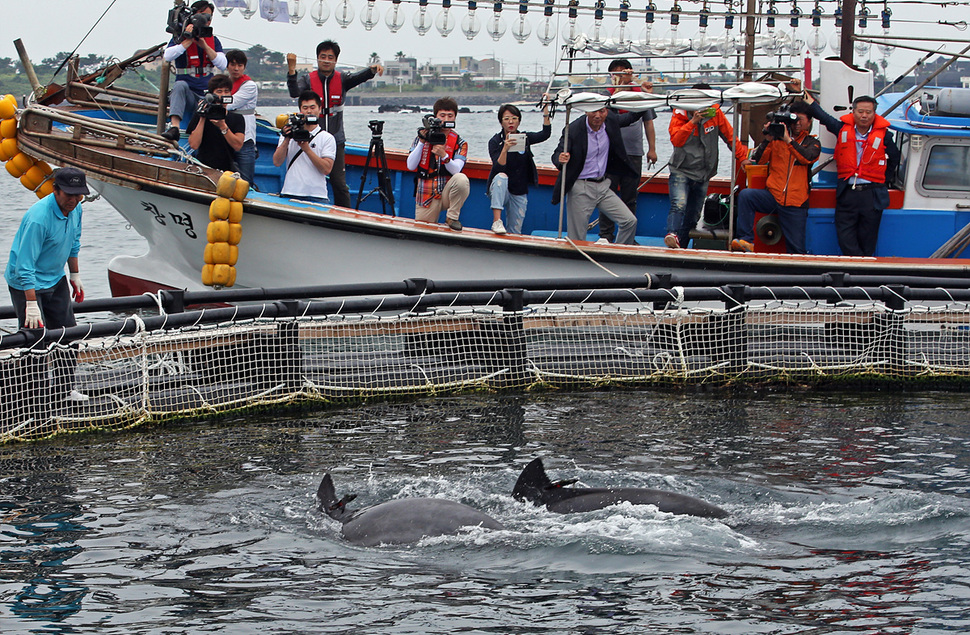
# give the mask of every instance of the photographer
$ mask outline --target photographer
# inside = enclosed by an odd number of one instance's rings
[[[300,115],[290,115],[288,123],[282,127],[282,136],[273,156],[273,165],[280,166],[286,161],[286,173],[281,195],[313,202],[328,203],[326,178],[333,168],[336,151],[336,142],[333,136],[317,124],[321,114],[321,99],[314,91],[304,91],[299,98]]]
[[[414,142],[407,160],[407,166],[409,170],[418,172],[415,187],[416,204],[415,217],[418,221],[437,223],[442,208],[447,209],[446,223],[453,231],[462,231],[462,226],[459,219],[462,206],[469,195],[470,186],[468,177],[461,172],[467,159],[467,144],[454,130],[458,107],[456,101],[449,97],[438,98],[433,107],[433,117],[426,116]]]
[[[208,81],[208,91],[200,102],[188,126],[190,147],[195,150],[199,161],[210,167],[223,170],[236,170],[235,155],[243,146],[246,124],[242,116],[235,112],[228,111],[226,107],[232,98],[232,81],[227,75],[215,75]]]
[[[180,136],[179,125],[187,109],[203,96],[215,67],[224,72],[227,67],[227,61],[220,41],[212,33],[210,24],[215,6],[207,0],[198,0],[191,5],[191,14],[182,24],[170,24],[168,30],[174,34],[163,55],[165,61],[174,62],[175,70],[177,76],[169,97],[170,128],[161,135],[172,141],[178,141]],[[170,20],[176,20],[181,13],[170,14]]]
[[[741,191],[738,202],[737,237],[731,244],[731,251],[753,252],[753,235],[756,210],[766,214],[777,214],[789,253],[806,254],[806,226],[810,189],[811,167],[821,152],[820,141],[810,134],[811,124],[808,105],[803,102],[795,102],[790,108],[771,113],[770,120],[763,129],[764,139],[752,152],[750,162],[769,166],[765,190],[748,188]]]
[[[334,193],[334,205],[351,208],[349,188],[346,183],[344,154],[346,137],[343,126],[343,104],[347,91],[384,72],[384,67],[379,64],[374,64],[358,72],[348,73],[335,70],[341,47],[331,39],[319,43],[316,49],[318,70],[298,77],[296,71],[296,55],[291,53],[287,54],[287,85],[290,96],[295,98],[301,95],[304,91],[311,90],[321,97],[322,128],[335,137],[337,148],[333,171],[330,178]]]
[[[237,168],[242,178],[252,185],[254,177],[255,163],[257,156],[255,141],[256,137],[256,108],[258,96],[258,88],[255,82],[245,73],[248,61],[244,51],[233,49],[226,53],[228,65],[228,75],[232,82],[232,103],[227,106],[229,110],[234,111],[242,116],[245,122],[244,145],[235,154]]]

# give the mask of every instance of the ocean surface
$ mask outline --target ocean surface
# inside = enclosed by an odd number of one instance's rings
[[[627,391],[567,394],[477,395],[319,411],[295,411],[157,426],[112,434],[92,434],[0,447],[0,633],[632,633],[964,633],[970,631],[970,408],[965,394],[880,392],[861,394],[740,390],[735,393]],[[317,511],[313,493],[326,472],[332,473],[338,492],[357,494],[353,507],[413,496],[447,497],[481,509],[504,524],[505,531],[478,530],[403,547],[358,547],[342,539],[338,522]],[[723,521],[671,515],[647,506],[621,505],[590,513],[560,515],[513,500],[509,495],[523,465],[540,455],[552,479],[578,478],[583,486],[653,487],[689,494],[723,507],[731,515]]]
[[[285,410],[0,446],[0,634],[18,633],[677,633],[970,633],[970,400],[964,392],[905,390],[813,391],[793,386],[788,391],[747,388],[471,395],[332,409]],[[364,506],[395,498],[429,496],[462,501],[498,519],[507,529],[425,540],[415,546],[362,548],[345,542],[338,523],[317,511],[313,493],[329,471],[340,493],[358,494],[353,505]],[[692,495],[727,509],[727,520],[665,515],[650,507],[621,505],[589,514],[559,515],[512,500],[509,494],[522,467],[539,455],[553,479],[579,478],[582,485],[660,488]],[[102,200],[85,203],[81,263],[88,298],[108,295],[106,265],[114,255],[143,252],[145,242]],[[420,115],[382,114],[358,107],[347,112],[351,139],[367,143],[367,119],[384,118],[387,147],[409,146]],[[22,212],[37,199],[5,173],[0,176],[0,258],[4,263]],[[473,156],[481,156],[497,125],[494,110],[458,116]],[[539,114],[526,114],[526,130],[539,128]]]

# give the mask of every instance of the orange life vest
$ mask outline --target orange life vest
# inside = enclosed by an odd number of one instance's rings
[[[440,161],[433,171],[431,168],[432,146],[425,142],[422,152],[417,171],[419,178],[430,178],[439,174],[442,167]],[[458,134],[451,129],[448,133],[445,146],[448,158],[453,158],[460,138]]]
[[[187,62],[186,68],[190,69],[194,69],[197,76],[201,76],[207,74],[207,68],[212,68],[211,62],[205,55],[203,51],[194,40],[185,51]],[[214,37],[203,38],[209,47],[215,50],[215,41]]]
[[[251,80],[250,76],[244,74],[238,79],[234,82],[231,93],[235,94],[244,83]]]
[[[885,135],[890,123],[884,118],[877,115],[863,144],[861,157],[857,156],[857,145],[856,128],[853,115],[849,113],[839,118],[844,124],[837,138],[834,154],[837,166],[838,179],[848,179],[855,176],[873,183],[885,183],[887,160],[885,149]]]
[[[323,113],[327,116],[332,116],[341,110],[343,91],[342,79],[340,72],[334,71],[329,80],[329,96],[325,93],[319,71],[314,71],[309,74],[310,88],[322,98]]]

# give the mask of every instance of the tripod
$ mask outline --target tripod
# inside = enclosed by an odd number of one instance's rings
[[[392,217],[396,215],[394,208],[395,202],[382,137],[383,121],[370,121],[368,125],[372,132],[372,136],[362,173],[360,186],[357,197],[355,208],[359,210],[361,203],[376,191],[379,195],[381,200],[382,213],[386,214],[389,206]],[[376,165],[378,186],[364,194],[364,189],[372,158]]]

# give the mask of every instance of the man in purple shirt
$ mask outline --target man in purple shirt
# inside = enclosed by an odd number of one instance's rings
[[[552,204],[559,204],[563,178],[565,183],[568,235],[571,240],[587,240],[588,221],[594,209],[598,208],[601,214],[613,220],[619,228],[616,243],[635,244],[637,220],[635,216],[611,188],[611,182],[607,174],[623,175],[636,173],[627,156],[620,129],[641,119],[644,113],[629,113],[617,114],[604,107],[575,120],[568,125],[568,152],[565,146],[565,130],[552,157],[552,161],[560,171],[554,190]]]

